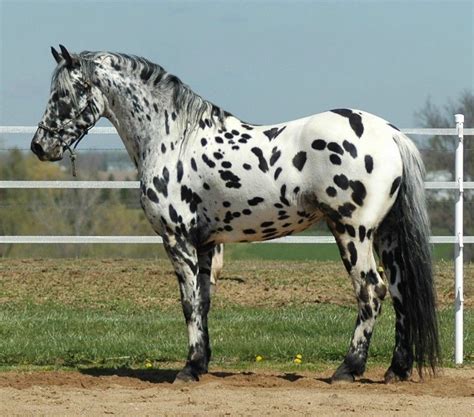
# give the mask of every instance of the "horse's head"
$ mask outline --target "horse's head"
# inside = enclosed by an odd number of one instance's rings
[[[52,54],[58,65],[54,72],[52,79],[50,97],[45,112],[31,143],[31,150],[43,161],[54,161],[62,159],[65,148],[73,153],[71,147],[74,143],[78,143],[82,138],[95,124],[103,113],[103,103],[100,92],[91,82],[83,68],[84,63],[78,56],[70,54],[64,46],[60,45],[61,54],[51,47]]]

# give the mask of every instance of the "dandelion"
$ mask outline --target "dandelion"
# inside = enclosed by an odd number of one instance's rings
[[[148,368],[152,368],[153,366],[153,365],[150,360],[146,360],[145,363],[145,367]]]
[[[302,355],[300,354],[296,354],[293,362],[296,364],[301,364],[302,362]]]
[[[257,355],[255,359],[256,362],[264,361],[262,360],[264,359],[263,356],[259,355]]]

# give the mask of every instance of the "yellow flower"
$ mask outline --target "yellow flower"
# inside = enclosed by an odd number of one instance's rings
[[[297,356],[294,360],[294,363],[297,364],[301,364],[302,362],[303,361],[299,358]]]
[[[255,359],[257,363],[258,362],[259,362],[263,360],[263,357],[261,355],[257,355]]]
[[[300,359],[301,360],[302,359],[302,355],[301,354],[297,354],[295,357],[296,359]]]
[[[153,365],[148,359],[145,363],[145,367],[148,368],[152,368]]]

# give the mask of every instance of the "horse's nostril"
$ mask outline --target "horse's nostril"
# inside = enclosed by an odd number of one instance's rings
[[[42,147],[39,143],[33,142],[31,145],[31,149],[33,153],[40,157],[45,155],[45,153]]]

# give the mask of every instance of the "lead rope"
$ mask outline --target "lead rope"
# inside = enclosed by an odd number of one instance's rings
[[[65,148],[70,153],[69,157],[71,162],[72,172],[73,177],[76,177],[77,175],[76,167],[75,163],[76,159],[76,155],[69,145],[62,139],[58,137],[58,139]]]

